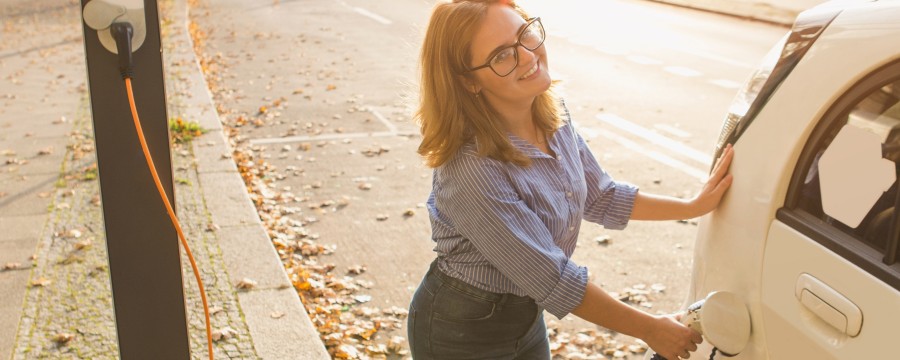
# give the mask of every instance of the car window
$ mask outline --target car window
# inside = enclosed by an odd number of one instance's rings
[[[900,291],[900,201],[898,175],[900,171],[900,61],[895,61],[862,78],[832,104],[812,130],[795,167],[784,205],[776,214],[777,219]]]
[[[900,80],[871,91],[846,114],[829,125],[829,129],[816,148],[816,156],[806,174],[800,192],[800,208],[850,236],[882,252],[888,251],[888,239],[897,197],[896,171],[900,153]]]

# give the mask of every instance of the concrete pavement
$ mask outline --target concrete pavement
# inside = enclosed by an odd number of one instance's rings
[[[4,23],[0,53],[0,101],[5,102],[0,112],[0,226],[4,230],[0,236],[0,289],[0,358],[24,359],[43,358],[118,359],[118,353],[91,123],[89,100],[86,85],[79,2],[15,0],[0,7]],[[277,256],[231,157],[231,153],[188,36],[187,3],[182,0],[160,1],[169,116],[197,122],[209,132],[187,144],[173,146],[178,213],[202,273],[213,312],[212,327],[227,336],[215,342],[215,358],[322,359],[329,357]],[[193,359],[207,357],[202,308],[189,265],[183,262],[184,284]],[[247,278],[258,284],[247,290],[237,289],[237,284]]]

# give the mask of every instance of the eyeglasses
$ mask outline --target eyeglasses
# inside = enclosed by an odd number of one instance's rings
[[[519,63],[517,47],[520,46],[530,51],[534,51],[542,45],[545,39],[545,32],[539,17],[528,19],[524,29],[519,33],[517,41],[515,44],[495,50],[487,63],[467,70],[466,72],[471,72],[488,67],[496,74],[501,77],[505,77],[512,73]]]

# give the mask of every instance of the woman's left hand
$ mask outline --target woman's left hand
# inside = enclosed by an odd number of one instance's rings
[[[727,172],[734,155],[734,151],[732,145],[728,144],[716,164],[708,180],[697,196],[690,201],[690,206],[699,216],[708,213],[716,208],[719,204],[724,194],[733,182],[733,176]]]

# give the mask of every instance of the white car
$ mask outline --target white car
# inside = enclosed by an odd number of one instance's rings
[[[686,305],[717,291],[736,294],[749,310],[750,329],[736,329],[741,323],[718,324],[716,331],[729,327],[737,333],[749,330],[749,338],[735,359],[900,359],[900,234],[900,194],[897,183],[900,155],[900,1],[839,1],[822,4],[801,14],[791,31],[776,45],[736,98],[726,118],[717,147],[716,158],[725,144],[734,143],[735,156],[731,169],[735,181],[718,209],[700,220],[691,285]],[[708,358],[713,348],[707,340],[691,358]]]

